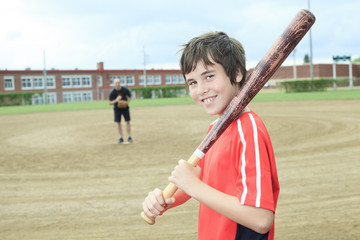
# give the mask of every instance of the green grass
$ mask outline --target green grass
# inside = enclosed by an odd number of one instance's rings
[[[355,88],[351,90],[347,88],[335,90],[330,89],[324,92],[287,93],[281,91],[265,90],[260,91],[252,101],[257,102],[285,101],[314,100],[341,100],[360,99],[360,88]],[[32,113],[39,112],[50,112],[63,111],[82,110],[105,109],[111,109],[113,106],[108,105],[108,101],[93,101],[91,102],[67,103],[63,103],[44,105],[33,105],[0,107],[0,115]],[[188,95],[187,97],[173,98],[143,99],[134,99],[131,103],[130,107],[162,106],[169,105],[175,105],[194,104],[194,102]]]
[[[342,88],[335,91],[333,89],[329,89],[323,92],[309,92],[291,93],[287,93],[278,91],[264,90],[259,92],[254,99],[254,101],[297,101],[301,100],[303,101],[310,100],[314,101],[319,100],[343,100],[360,99],[360,88],[354,88],[351,90],[347,88]]]
[[[6,106],[0,107],[0,115],[17,114],[31,113],[42,112],[55,112],[62,111],[83,110],[106,109],[112,109],[113,106],[109,105],[107,100],[103,101],[82,102],[68,103],[60,103],[56,104],[40,105],[30,105],[10,106]],[[158,106],[173,105],[195,104],[194,102],[188,95],[187,97],[171,98],[145,99],[135,99],[131,101],[130,106],[133,107]]]

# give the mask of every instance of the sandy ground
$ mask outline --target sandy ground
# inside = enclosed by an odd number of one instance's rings
[[[134,144],[124,145],[116,144],[117,136],[111,109],[101,110],[0,116],[0,239],[148,239],[196,239],[198,203],[194,200],[166,213],[151,227],[140,218],[141,203],[149,191],[156,187],[163,188],[167,185],[167,178],[179,159],[187,159],[200,143],[214,117],[208,116],[196,105],[183,106],[135,108],[131,109]],[[254,103],[250,105],[262,118],[267,126],[274,146],[281,189],[276,216],[276,239],[359,239],[360,233],[360,100],[348,101],[337,101]]]

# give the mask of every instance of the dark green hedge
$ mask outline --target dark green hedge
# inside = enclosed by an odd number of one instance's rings
[[[345,87],[349,86],[349,78],[343,78],[341,79],[336,79],[336,83],[338,87]],[[353,85],[356,86],[360,86],[360,77],[359,79],[355,78],[353,78]]]
[[[153,98],[151,97],[159,98],[163,98],[176,97],[186,95],[188,91],[188,87],[186,86],[158,86],[154,87],[153,86],[149,87],[140,87],[132,88],[131,90],[136,92],[137,96],[141,98]]]
[[[14,93],[0,93],[0,106],[20,105],[22,105],[22,104],[24,100],[24,104],[32,104],[32,96],[35,94],[43,95],[42,94],[41,92],[36,93],[34,92],[16,92]]]
[[[285,88],[285,92],[289,93],[292,92],[304,92],[321,91],[325,91],[327,87],[333,86],[332,85],[334,81],[333,79],[318,79],[316,80],[304,80],[290,81],[280,82],[280,86],[281,85]]]

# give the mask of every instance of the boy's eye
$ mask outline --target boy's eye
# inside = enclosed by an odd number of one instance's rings
[[[188,85],[191,86],[196,84],[196,81],[192,81],[188,82]]]
[[[214,77],[214,75],[208,75],[207,74],[206,79],[210,79]]]

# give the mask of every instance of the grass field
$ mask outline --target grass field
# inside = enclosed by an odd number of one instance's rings
[[[308,101],[317,100],[339,100],[360,99],[360,88],[355,88],[351,90],[346,88],[335,91],[331,89],[324,92],[289,93],[276,90],[268,90],[266,89],[259,92],[256,96],[253,101],[256,102],[283,101],[297,101],[304,100]],[[79,110],[102,109],[112,108],[110,107],[107,101],[94,101],[90,102],[64,103],[45,105],[10,106],[0,107],[0,115],[29,113],[42,112],[49,112],[66,111]],[[142,99],[134,99],[131,103],[131,107],[158,106],[176,105],[193,104],[195,103],[188,95],[187,97],[175,98]]]

